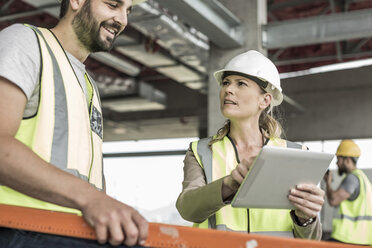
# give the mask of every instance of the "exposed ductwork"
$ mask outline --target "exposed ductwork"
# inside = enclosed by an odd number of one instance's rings
[[[166,108],[166,102],[167,98],[165,93],[142,81],[137,81],[131,78],[129,79],[123,79],[119,78],[113,79],[105,77],[106,78],[98,78],[101,83],[99,87],[101,94],[102,104],[103,108],[107,108],[119,112],[127,112],[149,110],[162,110]],[[102,82],[104,82],[104,87],[102,83]]]
[[[268,49],[288,47],[311,44],[348,40],[358,38],[372,37],[372,9],[366,9],[364,10],[357,10],[344,13],[340,13],[293,20],[277,22],[265,25],[263,30],[263,45]]]
[[[209,49],[208,38],[194,29],[188,27],[173,17],[165,13],[156,2],[150,0],[137,6],[133,10],[129,18],[131,25],[141,32],[147,37],[151,37],[151,39],[163,48],[168,51],[171,57],[165,55],[157,52],[153,52],[146,50],[144,45],[121,46],[117,47],[118,51],[169,77],[178,82],[183,83],[187,86],[194,85],[192,88],[195,88],[195,82],[199,82],[199,89],[203,90],[205,83],[204,83],[207,73],[206,67],[209,53]]]
[[[239,19],[217,0],[157,0],[162,6],[168,9],[184,20],[190,25],[198,28],[198,30],[207,35],[211,42],[222,48],[236,48],[242,46],[244,39],[242,30]]]

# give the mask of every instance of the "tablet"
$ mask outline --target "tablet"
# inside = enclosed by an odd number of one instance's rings
[[[244,180],[238,190],[231,203],[232,207],[251,208],[286,209],[295,209],[288,199],[289,190],[297,185],[301,183],[312,183],[316,185],[321,181],[335,154],[290,148],[264,146],[255,160]]]

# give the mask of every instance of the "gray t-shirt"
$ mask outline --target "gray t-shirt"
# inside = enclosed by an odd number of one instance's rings
[[[347,199],[351,201],[352,201],[356,199],[358,196],[360,192],[360,184],[359,180],[357,176],[351,173],[348,173],[341,183],[340,188],[342,188],[346,191],[352,195]]]
[[[3,29],[0,33],[0,76],[4,77],[19,87],[25,94],[28,100],[23,117],[29,117],[34,115],[37,110],[39,99],[39,94],[40,66],[41,62],[40,51],[36,35],[33,30],[21,24],[15,24]],[[82,63],[72,55],[66,51],[66,53],[78,78],[80,84],[85,94],[87,95],[86,88],[86,84],[84,76],[86,72],[84,63]]]

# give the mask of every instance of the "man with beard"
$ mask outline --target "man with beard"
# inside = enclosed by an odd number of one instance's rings
[[[0,228],[0,247],[111,247],[107,241],[112,245],[142,245],[147,237],[148,225],[145,219],[133,208],[106,195],[102,166],[102,113],[97,89],[95,83],[86,71],[83,63],[90,53],[110,50],[116,37],[123,31],[127,24],[127,15],[132,7],[132,0],[61,0],[60,22],[50,30],[27,25],[16,24],[0,31],[0,204],[4,204],[81,214],[95,230],[98,242],[85,240],[4,228]],[[133,0],[133,5],[140,1]]]
[[[331,186],[332,179],[332,175],[329,171],[324,177],[326,184],[326,193],[330,206],[338,207],[337,214],[333,216],[332,231],[330,241],[342,242],[351,244],[372,245],[372,187],[370,181],[362,170],[356,168],[357,161],[360,156],[360,148],[351,140],[343,140],[338,147],[336,154],[337,158],[338,174],[341,176],[346,174],[337,190],[333,190]]]

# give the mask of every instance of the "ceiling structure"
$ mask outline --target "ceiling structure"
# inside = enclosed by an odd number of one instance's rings
[[[297,71],[320,66],[371,57],[372,55],[372,1],[366,0],[268,0],[268,30],[271,30],[278,44],[268,44],[270,57],[279,68],[279,72],[286,72]],[[286,40],[279,40],[282,38]]]
[[[224,6],[215,0],[150,0],[134,7],[129,19],[129,24],[125,31],[116,39],[113,50],[109,53],[98,53],[91,55],[85,64],[96,81],[101,94],[105,121],[104,134],[105,140],[116,140],[183,137],[192,137],[202,135],[206,127],[208,60],[210,43],[226,49],[239,47],[243,39],[239,19]],[[278,67],[280,72],[293,72],[319,66],[364,58],[372,57],[372,1],[368,0],[268,0],[268,23],[263,28],[263,44],[268,50],[268,54]],[[0,0],[0,30],[14,23],[29,23],[37,26],[52,27],[57,23],[59,10],[58,0]],[[291,104],[288,97],[287,102]]]

